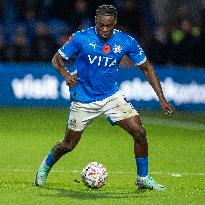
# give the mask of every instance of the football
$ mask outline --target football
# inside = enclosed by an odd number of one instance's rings
[[[108,177],[108,173],[106,169],[101,163],[96,162],[92,162],[88,164],[83,168],[81,175],[83,183],[88,187],[93,189],[97,189],[103,187],[106,183]]]

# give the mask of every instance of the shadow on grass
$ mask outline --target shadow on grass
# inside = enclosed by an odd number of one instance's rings
[[[153,196],[148,193],[150,193],[154,191],[144,190],[137,190],[123,189],[119,187],[113,190],[109,188],[110,189],[99,189],[77,188],[71,188],[67,187],[62,188],[58,187],[60,185],[52,184],[48,185],[50,186],[40,187],[36,187],[33,183],[29,182],[11,181],[13,182],[4,182],[0,183],[0,190],[6,190],[12,192],[17,191],[23,193],[33,193],[34,195],[46,197],[52,197],[67,198],[83,200],[109,199],[128,199],[145,198],[149,198]],[[160,192],[160,197],[164,196],[164,193]]]
[[[140,195],[146,191],[144,190],[137,190],[133,192],[114,191],[94,190],[89,189],[81,190],[77,191],[77,190],[66,189],[50,188],[46,188],[46,190],[53,191],[57,191],[57,193],[55,194],[41,194],[41,196],[44,195],[42,196],[66,197],[75,199],[88,200],[105,199],[109,198],[111,199],[130,198],[134,198],[143,197]],[[144,197],[146,197],[145,194]]]

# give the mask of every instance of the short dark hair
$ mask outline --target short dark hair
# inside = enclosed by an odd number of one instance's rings
[[[117,9],[112,5],[108,5],[104,4],[100,6],[99,6],[97,10],[96,11],[96,16],[100,15],[109,16],[114,16],[116,19],[117,15]]]

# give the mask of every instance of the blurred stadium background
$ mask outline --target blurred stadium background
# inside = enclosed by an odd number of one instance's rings
[[[205,0],[116,0],[110,1],[104,0],[0,0],[0,7],[0,171],[0,205],[19,204],[50,204],[142,204],[204,204],[205,182],[204,178],[205,152],[205,55]],[[173,116],[167,116],[156,110],[160,109],[159,103],[155,94],[140,70],[132,69],[132,64],[127,58],[123,59],[118,77],[119,84],[126,96],[133,104],[141,115],[143,123],[147,129],[150,152],[149,156],[150,164],[149,170],[156,180],[168,187],[167,191],[162,193],[148,192],[137,192],[133,183],[135,179],[135,166],[132,140],[124,131],[117,127],[111,128],[107,121],[99,117],[85,132],[81,142],[73,152],[60,160],[53,170],[44,189],[36,189],[33,185],[33,179],[37,168],[42,159],[54,144],[63,137],[67,116],[67,108],[70,103],[69,91],[63,79],[54,70],[51,64],[51,59],[54,54],[66,41],[68,37],[77,30],[94,25],[94,17],[96,8],[102,3],[113,4],[119,9],[118,27],[137,38],[149,58],[154,64],[162,84],[167,99],[173,104],[177,111]],[[109,174],[108,184],[101,190],[89,190],[80,183],[80,171],[89,161],[99,161],[107,167]],[[68,67],[72,71],[72,62],[68,62]]]
[[[0,106],[30,106],[35,105],[60,106],[69,104],[69,92],[67,87],[60,76],[54,72],[51,63],[51,59],[57,49],[63,45],[71,34],[77,30],[94,25],[94,17],[96,8],[103,3],[116,5],[119,11],[118,28],[137,38],[147,55],[149,59],[153,62],[162,82],[167,99],[174,104],[177,110],[184,110],[205,111],[205,94],[204,90],[205,78],[205,59],[204,55],[205,47],[204,39],[205,33],[205,0],[175,0],[171,1],[165,0],[112,0],[114,1],[76,0],[72,1],[68,0],[0,0],[0,79],[1,85],[0,96]],[[129,69],[121,69],[119,77],[119,82],[127,97],[138,108],[149,108],[158,109],[159,105],[156,102],[156,96],[140,72]],[[131,67],[130,62],[126,58],[122,62],[122,67]]]

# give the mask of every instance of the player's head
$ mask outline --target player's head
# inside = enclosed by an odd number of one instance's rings
[[[95,21],[97,34],[103,39],[106,40],[108,40],[112,34],[114,29],[117,22],[117,12],[116,8],[112,5],[105,5],[106,4],[99,6],[99,7],[96,11]]]

